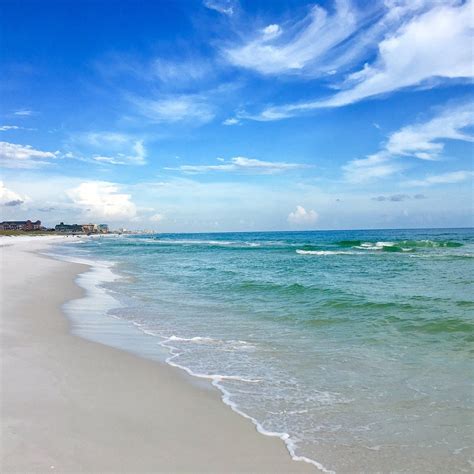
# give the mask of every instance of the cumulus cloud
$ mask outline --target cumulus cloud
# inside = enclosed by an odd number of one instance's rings
[[[9,168],[35,168],[50,164],[50,160],[57,157],[58,152],[48,152],[35,149],[29,145],[23,145],[6,142],[0,142],[0,165]]]
[[[326,99],[269,107],[256,116],[248,117],[260,120],[277,120],[320,108],[344,106],[364,99],[392,92],[403,88],[417,86],[421,84],[428,86],[427,81],[431,79],[464,79],[473,77],[472,56],[471,48],[467,47],[472,41],[473,16],[472,11],[473,7],[472,0],[462,3],[454,0],[445,2],[413,2],[421,8],[415,15],[402,22],[395,31],[387,33],[379,43],[377,56],[373,64],[367,64],[360,70],[349,75],[343,83],[339,92]],[[405,7],[404,13],[414,13]]]
[[[243,157],[235,157],[227,161],[221,159],[217,159],[223,164],[211,165],[182,165],[177,168],[165,168],[171,170],[177,170],[189,173],[203,173],[211,171],[236,172],[263,174],[273,174],[290,170],[309,167],[306,165],[296,163],[276,162],[265,161]]]
[[[404,185],[413,187],[420,186],[429,186],[439,184],[453,184],[465,181],[471,179],[474,175],[474,171],[463,170],[458,171],[450,172],[441,174],[428,176],[423,179],[417,180],[413,180],[405,182]]]
[[[297,225],[303,225],[312,224],[316,223],[319,217],[316,211],[312,210],[307,211],[305,208],[298,204],[295,211],[289,213],[287,220],[290,224]]]
[[[88,181],[81,184],[66,193],[72,201],[82,212],[85,217],[93,219],[113,220],[112,221],[132,219],[136,216],[136,207],[131,199],[131,195],[120,192],[120,186],[114,183],[102,181]]]
[[[437,160],[444,148],[444,141],[449,140],[474,141],[473,137],[465,130],[474,125],[474,115],[472,111],[473,103],[469,100],[466,104],[446,107],[440,110],[437,115],[427,121],[409,125],[389,135],[388,139],[383,148],[376,153],[365,158],[353,160],[347,163],[343,168],[346,180],[354,182],[362,182],[374,179],[387,177],[403,169],[402,164],[393,160],[400,157],[411,157],[424,160]]]
[[[0,204],[4,206],[11,207],[17,206],[23,204],[26,198],[7,188],[1,180],[0,183]]]

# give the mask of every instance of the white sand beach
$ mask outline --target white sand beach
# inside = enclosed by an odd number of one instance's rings
[[[88,270],[87,266],[55,260],[37,253],[55,241],[54,237],[15,238],[6,236],[1,243],[1,441],[0,472],[316,472],[317,468],[304,462],[293,462],[282,440],[259,434],[252,423],[235,413],[221,401],[218,390],[200,388],[183,372],[163,364],[143,359],[125,352],[82,339],[70,333],[70,324],[60,308],[67,300],[81,297],[82,290],[73,282],[78,274]]]

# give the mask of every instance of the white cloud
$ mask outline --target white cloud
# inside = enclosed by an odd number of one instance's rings
[[[354,182],[364,182],[379,178],[387,177],[401,170],[403,166],[399,163],[394,163],[394,159],[402,156],[413,157],[424,160],[436,160],[444,148],[443,140],[449,139],[453,140],[474,141],[473,137],[465,132],[466,128],[474,125],[473,105],[469,100],[466,104],[447,107],[443,109],[434,117],[428,121],[406,126],[391,134],[383,148],[376,153],[365,158],[350,161],[343,168],[346,180]]]
[[[312,7],[308,15],[303,20],[296,21],[285,30],[278,24],[270,24],[256,33],[254,37],[242,45],[235,46],[227,49],[225,53],[228,60],[235,65],[251,69],[263,74],[300,73],[307,68],[314,66],[316,61],[320,60],[332,49],[336,47],[353,34],[357,27],[356,13],[347,0],[338,0],[335,14],[329,15],[327,11],[316,5]],[[321,63],[315,67],[326,69]]]
[[[48,160],[56,158],[57,153],[43,151],[35,149],[29,145],[23,145],[6,142],[0,142],[0,165],[9,168],[35,168],[50,164]]]
[[[109,156],[97,155],[93,156],[93,160],[100,162],[112,164],[129,165],[144,165],[146,162],[146,150],[143,144],[143,141],[140,140],[135,142],[132,146],[132,154],[119,153],[114,156]]]
[[[88,148],[92,147],[96,153],[91,155],[94,161],[111,164],[128,165],[145,165],[147,153],[143,140],[137,138],[126,134],[114,132],[90,132],[85,134],[80,134],[74,137],[72,141]],[[75,156],[70,152],[64,156],[73,157]]]
[[[175,61],[166,60],[162,58],[157,58],[152,61],[150,68],[152,75],[164,83],[170,84],[174,86],[186,83],[198,81],[207,76],[211,71],[211,66],[205,59],[194,59],[186,58]]]
[[[84,216],[91,219],[99,219],[117,221],[115,220],[133,219],[136,215],[136,205],[132,202],[130,194],[121,193],[119,185],[110,182],[98,181],[88,181],[83,183],[67,192],[66,193],[76,206],[80,208]]]
[[[414,180],[403,183],[404,185],[413,187],[420,186],[429,186],[439,184],[452,184],[462,182],[471,179],[474,175],[473,171],[462,170],[460,171],[449,172],[437,175],[432,175],[420,180]]]
[[[19,126],[11,125],[2,125],[4,126],[0,126],[0,131],[2,131],[17,130],[21,128]]]
[[[221,123],[224,125],[229,126],[236,125],[240,124],[240,120],[236,118],[228,118]]]
[[[344,89],[327,99],[317,100],[308,102],[269,107],[258,115],[248,117],[258,120],[277,120],[320,108],[344,106],[371,97],[392,92],[403,88],[417,86],[421,84],[427,85],[429,79],[461,79],[472,78],[474,74],[472,63],[472,48],[465,46],[472,44],[473,12],[472,0],[462,3],[454,0],[445,2],[416,2],[421,6],[420,13],[405,21],[393,32],[384,36],[378,47],[378,56],[372,65],[366,64],[363,69],[349,75],[343,85]],[[405,13],[413,13],[405,9]],[[426,6],[431,8],[426,12]]]
[[[101,147],[104,146],[110,147],[111,146],[121,145],[129,143],[130,139],[128,135],[122,133],[114,132],[88,132],[83,137],[86,141],[92,145]]]
[[[35,113],[31,110],[27,109],[21,109],[14,112],[14,115],[18,116],[22,116],[24,117],[33,115]]]
[[[289,213],[287,220],[288,220],[288,223],[295,225],[302,225],[313,224],[317,221],[319,217],[316,211],[312,210],[306,211],[306,209],[300,205],[297,205],[295,211]]]
[[[379,46],[379,55],[375,65],[367,67],[351,76],[347,82],[355,85],[348,90],[341,92],[322,104],[329,106],[337,106],[349,104],[365,98],[393,91],[405,87],[417,85],[428,79],[435,77],[446,78],[466,78],[473,77],[472,56],[471,48],[465,46],[472,43],[473,11],[472,1],[468,0],[463,6],[456,2],[456,6],[448,5],[437,6],[429,11],[415,18],[407,24],[402,26],[395,34],[383,40]]]
[[[149,219],[151,222],[158,223],[162,222],[165,218],[166,217],[162,214],[159,213],[157,214],[152,215]]]
[[[389,139],[385,149],[392,155],[407,155],[429,160],[434,159],[443,151],[444,145],[439,140],[451,139],[469,141],[473,141],[473,137],[464,132],[463,129],[474,125],[474,104],[470,102],[461,106],[446,108],[439,115],[427,122],[407,126],[392,134]]]
[[[206,8],[214,10],[220,13],[225,15],[232,16],[235,12],[238,4],[236,0],[204,0],[203,4]]]
[[[141,114],[155,122],[169,122],[173,123],[177,122],[206,123],[210,121],[214,118],[214,113],[213,108],[209,105],[204,97],[196,94],[188,94],[186,95],[173,95],[157,100],[141,98],[135,98],[131,99]]]
[[[210,171],[239,172],[243,172],[261,174],[274,174],[279,172],[308,167],[308,165],[299,164],[297,163],[275,162],[265,161],[243,157],[235,157],[227,161],[221,159],[217,159],[224,164],[212,165],[182,165],[177,168],[165,168],[172,170],[178,170],[189,173],[202,173]]]
[[[3,181],[0,181],[0,205],[11,207],[20,205],[24,203],[27,197],[22,196],[11,190],[5,187]]]
[[[371,155],[366,158],[353,160],[343,166],[344,176],[347,181],[358,183],[365,182],[390,176],[402,169],[400,165],[390,161],[390,157],[384,153],[380,153],[378,154]]]

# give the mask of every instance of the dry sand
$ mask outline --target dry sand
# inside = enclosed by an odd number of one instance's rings
[[[0,472],[317,472],[316,468],[306,463],[293,461],[281,440],[260,435],[253,425],[223,404],[217,390],[204,389],[191,382],[187,375],[166,365],[140,358],[125,352],[79,338],[70,333],[69,324],[61,309],[62,304],[71,299],[80,297],[82,291],[74,282],[76,274],[88,270],[86,266],[59,261],[37,254],[55,239],[39,237],[26,239],[1,237],[1,279],[1,417]]]

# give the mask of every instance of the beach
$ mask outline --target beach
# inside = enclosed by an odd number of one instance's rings
[[[86,340],[72,334],[68,320],[63,313],[62,306],[68,301],[83,296],[83,291],[74,281],[80,273],[88,270],[88,266],[56,260],[40,254],[51,244],[65,240],[60,237],[10,238],[2,242],[1,251],[1,452],[0,471],[8,472],[317,472],[316,466],[292,460],[284,444],[279,438],[260,435],[253,424],[221,402],[221,394],[212,387],[201,387],[183,372],[164,364],[138,357],[126,352]]]

